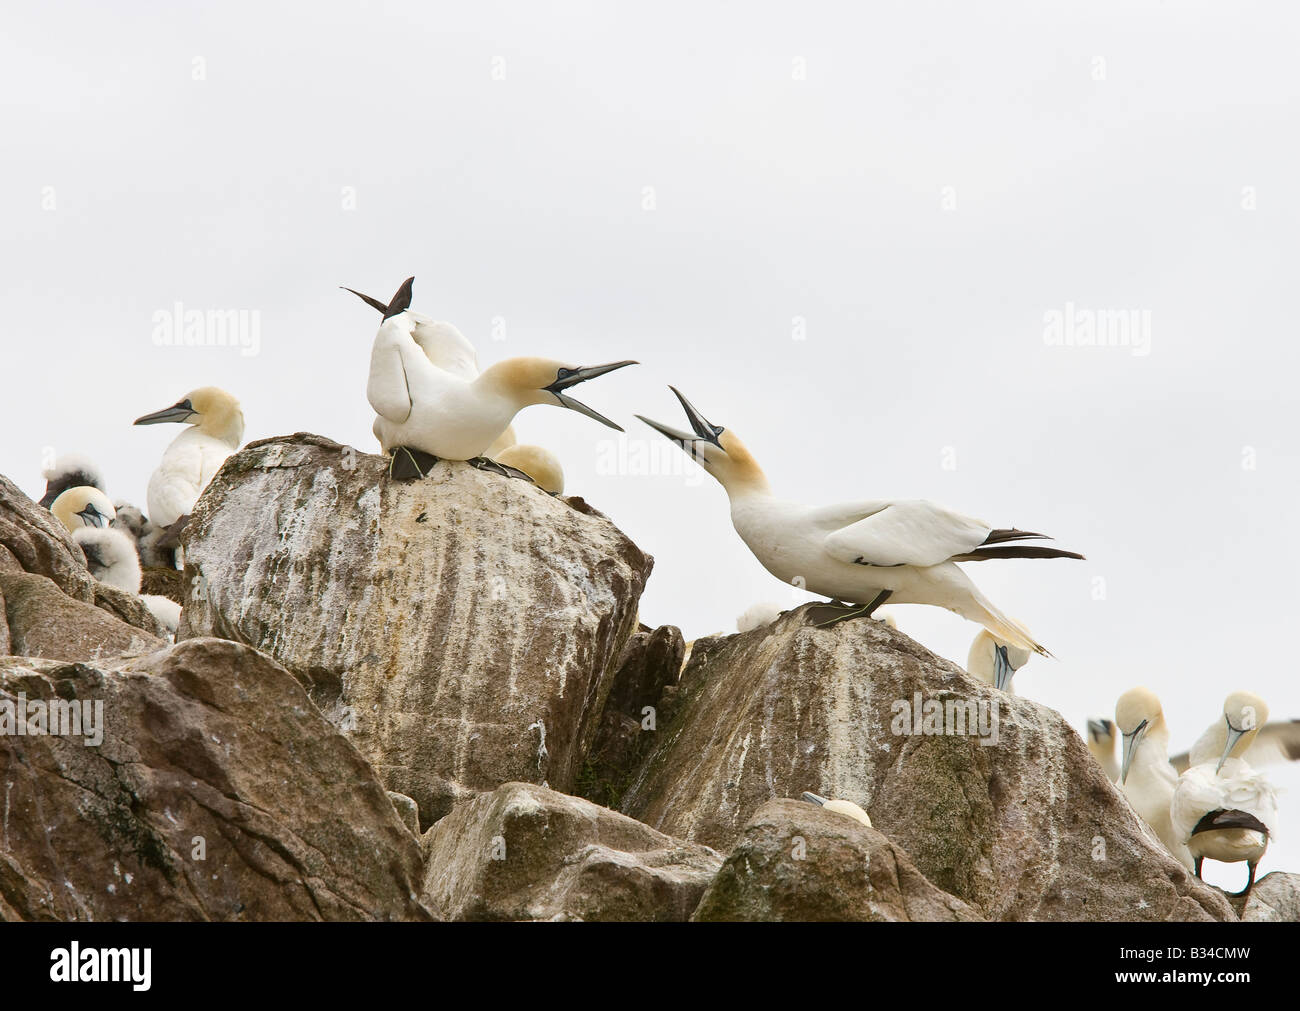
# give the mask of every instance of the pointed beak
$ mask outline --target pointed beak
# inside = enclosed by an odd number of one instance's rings
[[[810,792],[803,792],[801,796],[802,800],[821,806],[822,806],[827,802],[825,798]]]
[[[76,514],[82,517],[86,525],[98,528],[103,528],[108,526],[107,517],[101,513],[90,503],[82,510]]]
[[[1106,721],[1089,719],[1087,725],[1089,736],[1095,740],[1100,740],[1110,736],[1110,730]]]
[[[724,428],[712,424],[676,388],[670,385],[670,389],[678,399],[695,434],[689,434],[640,415],[634,416],[688,452],[695,455],[695,450],[690,444],[701,441],[707,441],[721,448],[719,438]]]
[[[185,422],[196,415],[189,400],[187,399],[165,409],[140,417],[133,422],[134,425],[148,425],[177,422]]]
[[[1148,721],[1143,720],[1132,733],[1123,735],[1123,748],[1120,784],[1125,782],[1133,757],[1138,745],[1148,726]]]
[[[1221,770],[1236,744],[1245,735],[1247,731],[1234,729],[1229,721],[1228,726],[1226,746],[1216,768],[1216,774]]]
[[[568,396],[563,391],[579,384],[606,374],[615,370],[640,363],[630,360],[576,369],[543,389],[555,396],[560,405],[584,415],[618,431],[625,431],[622,427],[576,399]]]
[[[1006,645],[997,645],[995,649],[995,683],[998,690],[1006,691],[1015,673],[1015,668],[1010,664]]]

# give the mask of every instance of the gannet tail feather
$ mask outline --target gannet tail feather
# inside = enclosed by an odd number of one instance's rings
[[[1199,820],[1190,834],[1195,835],[1201,832],[1225,829],[1244,829],[1262,832],[1268,835],[1269,829],[1255,815],[1236,809],[1218,809],[1208,813]]]
[[[1084,561],[1084,556],[1067,550],[1037,545],[1025,545],[1003,544],[992,546],[981,546],[963,554],[954,556],[953,561],[977,561],[995,559],[1038,559],[1067,558]]]

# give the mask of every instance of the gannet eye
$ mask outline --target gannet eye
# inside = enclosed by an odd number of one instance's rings
[[[574,374],[577,371],[562,367],[557,371],[556,380],[562,380]]]

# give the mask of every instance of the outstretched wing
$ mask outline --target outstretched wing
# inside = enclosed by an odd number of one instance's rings
[[[987,524],[922,500],[862,503],[860,516],[826,535],[824,545],[832,556],[851,563],[881,566],[903,565],[924,566],[935,565],[967,552],[983,544],[992,530]],[[847,507],[846,520],[855,507]],[[830,511],[824,511],[828,518],[835,514]]]

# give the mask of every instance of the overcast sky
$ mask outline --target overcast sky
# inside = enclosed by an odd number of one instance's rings
[[[8,10],[0,48],[4,146],[0,316],[6,323],[0,470],[38,495],[43,453],[84,451],[105,469],[111,494],[144,504],[146,480],[175,429],[129,424],[205,383],[241,397],[251,440],[306,429],[374,452],[364,381],[377,317],[338,285],[386,298],[414,273],[416,309],[455,323],[478,347],[481,364],[527,353],[591,364],[629,357],[644,363],[586,385],[581,398],[626,425],[625,439],[572,412],[533,407],[516,419],[519,436],[560,454],[571,492],[589,499],[656,559],[641,618],[681,626],[688,638],[727,629],[751,602],[804,600],[763,571],[731,529],[723,490],[677,464],[632,412],[681,425],[669,382],[748,443],[782,496],[811,502],[925,496],[994,524],[1045,531],[1089,560],[992,562],[968,567],[982,590],[1060,657],[1027,666],[1016,687],[1081,725],[1139,682],[1161,693],[1177,751],[1217,717],[1229,689],[1258,690],[1279,718],[1300,716],[1291,642],[1297,614],[1296,268],[1300,252],[1299,13],[1280,3],[657,3],[503,3],[26,5]],[[157,345],[178,301],[184,310],[249,310],[246,348]],[[893,608],[903,631],[961,664],[977,628],[937,608]],[[1261,868],[1300,871],[1300,774],[1279,770],[1284,826]],[[1125,346],[1084,347],[1091,313],[1133,312]],[[1245,867],[1213,867],[1209,879],[1241,887]]]

